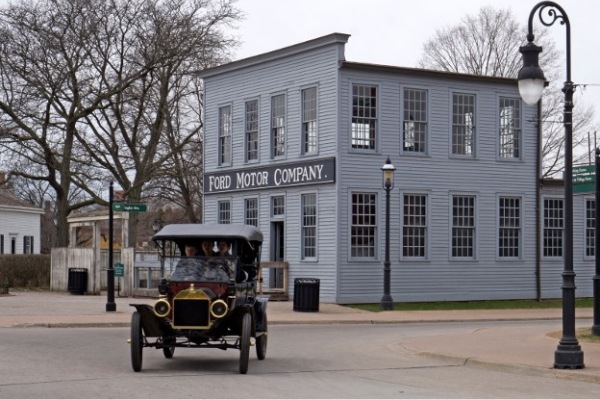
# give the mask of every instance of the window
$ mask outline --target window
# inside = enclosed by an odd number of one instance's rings
[[[316,194],[304,194],[301,196],[302,218],[302,228],[301,235],[302,251],[301,255],[302,259],[315,259],[317,256],[316,250],[317,240],[316,233],[317,235],[317,213]]]
[[[33,254],[34,250],[33,248],[34,242],[34,237],[32,236],[27,236],[27,235],[23,237],[23,254]]]
[[[258,109],[258,100],[253,100],[245,103],[245,127],[246,149],[246,161],[253,161],[258,160],[258,144],[259,132]]]
[[[475,95],[467,94],[453,93],[452,151],[452,154],[457,155],[474,156],[475,114]]]
[[[585,257],[595,257],[595,220],[596,216],[595,203],[595,199],[586,199],[585,204]]]
[[[4,235],[0,235],[0,254],[4,254]]]
[[[427,90],[404,88],[403,137],[403,152],[426,153],[427,121]]]
[[[281,217],[285,215],[284,197],[282,196],[273,196],[271,202],[272,200],[272,217]]]
[[[499,258],[518,258],[520,255],[521,231],[521,199],[517,197],[499,197],[499,214],[498,251]]]
[[[376,210],[376,194],[370,193],[352,193],[352,210],[351,233],[351,258],[375,258],[377,221]]]
[[[474,258],[475,238],[475,196],[452,196],[452,257],[463,258]]]
[[[427,196],[420,194],[405,194],[403,197],[403,232],[402,253],[404,257],[426,258],[427,218]]]
[[[231,222],[231,203],[228,199],[224,201],[219,201],[218,204],[218,223],[221,224],[230,224]]]
[[[278,95],[271,98],[271,109],[272,153],[272,158],[279,157],[286,155],[285,154],[285,95]]]
[[[351,139],[351,144],[353,149],[363,149],[374,150],[376,143],[377,115],[377,86],[359,85],[353,85],[352,102],[352,116]]]
[[[543,257],[563,257],[563,229],[564,225],[563,216],[563,199],[549,198],[545,198],[543,206]]]
[[[500,158],[520,158],[520,140],[521,132],[520,128],[521,124],[521,101],[518,99],[500,98],[500,107],[499,111],[500,121],[499,125],[500,127],[499,137],[500,149]]]
[[[250,199],[245,199],[245,224],[254,226],[258,227],[258,198],[252,198]]]
[[[316,153],[317,149],[317,91],[316,87],[302,89],[302,132],[303,137],[302,154]]]
[[[231,137],[232,133],[231,110],[231,106],[227,106],[219,108],[219,165],[227,165],[231,164]]]

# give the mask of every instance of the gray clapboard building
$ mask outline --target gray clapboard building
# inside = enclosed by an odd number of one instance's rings
[[[337,33],[202,71],[205,86],[204,183],[204,222],[244,223],[258,226],[265,233],[262,261],[286,261],[289,265],[286,283],[291,289],[296,278],[319,278],[321,300],[342,303],[378,302],[382,297],[385,238],[385,199],[381,168],[388,156],[396,168],[390,210],[391,293],[394,301],[429,301],[560,297],[562,258],[562,192],[551,188],[546,196],[540,194],[538,108],[527,106],[520,100],[516,80],[345,61],[344,49],[350,35]],[[583,253],[584,220],[582,208],[578,210],[576,241],[581,248],[578,268],[589,268],[591,258]],[[577,286],[590,293],[591,281]],[[276,277],[273,269],[269,281],[274,283]],[[553,231],[544,228],[544,224],[557,228]]]

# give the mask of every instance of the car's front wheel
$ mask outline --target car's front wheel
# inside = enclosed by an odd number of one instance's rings
[[[251,336],[251,331],[252,317],[250,313],[246,312],[243,316],[240,337],[240,349],[239,372],[242,374],[246,374],[248,369],[250,346]]]
[[[143,338],[141,318],[141,314],[137,311],[132,314],[131,325],[131,357],[132,367],[135,372],[141,371],[142,367],[142,360]]]

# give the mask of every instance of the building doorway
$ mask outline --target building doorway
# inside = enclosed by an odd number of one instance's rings
[[[270,259],[273,261],[279,261],[283,262],[285,260],[284,231],[284,221],[272,221],[271,226],[270,239],[271,237],[270,250]],[[269,276],[269,288],[283,288],[284,284],[283,280],[284,278],[284,274],[282,269],[271,269]]]

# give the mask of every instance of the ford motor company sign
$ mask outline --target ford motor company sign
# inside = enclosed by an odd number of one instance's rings
[[[261,167],[212,173],[206,173],[204,176],[204,194],[254,189],[273,188],[285,186],[290,186],[311,184],[330,183],[335,182],[335,157],[331,158]]]

